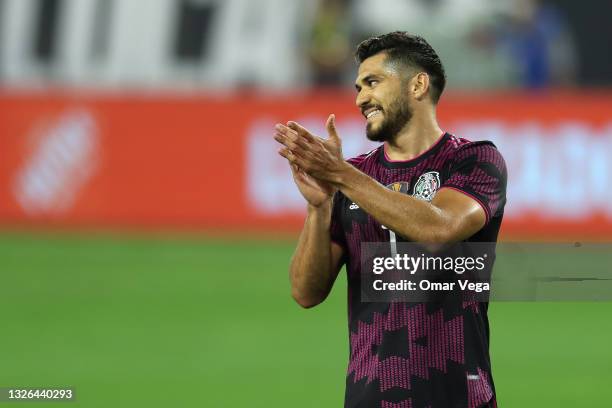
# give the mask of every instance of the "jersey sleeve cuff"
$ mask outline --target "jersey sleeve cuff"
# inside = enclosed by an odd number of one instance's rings
[[[440,190],[445,188],[454,190],[459,192],[471,198],[479,204],[482,208],[485,213],[486,220],[485,224],[486,224],[490,221],[491,217],[490,211],[487,205],[480,199],[473,194],[466,191],[460,188],[452,186],[441,186]]]

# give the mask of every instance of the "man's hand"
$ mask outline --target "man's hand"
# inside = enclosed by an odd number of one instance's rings
[[[284,157],[301,171],[312,178],[332,184],[337,184],[340,180],[340,173],[345,169],[347,165],[342,156],[341,142],[335,126],[335,117],[332,113],[328,119],[326,125],[329,138],[323,139],[314,135],[296,122],[288,122],[287,126],[276,124],[275,140],[285,146],[279,150],[279,154]]]
[[[331,199],[336,191],[336,188],[326,182],[318,180],[310,176],[300,169],[294,164],[290,164],[293,178],[300,192],[309,204],[314,207],[319,207]]]

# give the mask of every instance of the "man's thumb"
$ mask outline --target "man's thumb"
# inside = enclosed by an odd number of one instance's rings
[[[335,142],[340,143],[340,139],[338,134],[337,131],[335,121],[335,116],[334,114],[330,114],[327,121],[326,126],[329,137],[329,138],[334,140]]]

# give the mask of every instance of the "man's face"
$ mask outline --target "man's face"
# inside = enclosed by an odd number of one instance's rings
[[[366,59],[360,64],[357,79],[355,85],[358,92],[356,103],[367,121],[366,132],[368,139],[381,142],[392,140],[412,118],[412,111],[407,89],[407,80],[402,80],[402,75],[395,63],[386,63],[386,54],[382,52]]]

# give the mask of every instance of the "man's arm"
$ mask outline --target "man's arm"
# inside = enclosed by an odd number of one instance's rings
[[[378,221],[400,236],[413,241],[431,243],[444,243],[457,242],[469,237],[481,229],[486,224],[486,214],[482,206],[474,199],[460,192],[447,188],[440,189],[431,203],[408,195],[390,190],[363,173],[348,164],[339,172],[336,178],[336,184],[343,193]]]
[[[487,220],[485,210],[478,201],[454,189],[442,188],[431,203],[397,192],[391,191],[343,160],[341,150],[341,141],[336,131],[334,118],[331,114],[327,124],[329,139],[322,139],[313,135],[297,123],[289,121],[288,126],[278,125],[275,139],[286,147],[279,152],[291,163],[313,177],[333,185],[379,222],[403,237],[413,241],[431,243],[447,243],[460,241],[474,234],[484,226]]]
[[[308,204],[307,217],[289,268],[292,295],[298,304],[306,308],[313,307],[325,300],[328,295],[342,265],[343,251],[341,246],[331,241],[331,219],[333,207],[333,197],[337,189],[329,183],[312,178],[296,165],[290,165],[294,181],[300,192]],[[275,138],[280,136],[280,129],[289,130],[278,124]],[[286,149],[282,149],[278,152],[284,157],[289,153]],[[294,132],[294,137],[298,134]]]
[[[297,303],[306,308],[312,307],[324,301],[330,292],[334,282],[342,265],[343,250],[341,246],[331,241],[330,236],[330,228],[332,205],[332,199],[328,202],[318,207],[308,205],[308,214],[290,265],[291,294]]]

